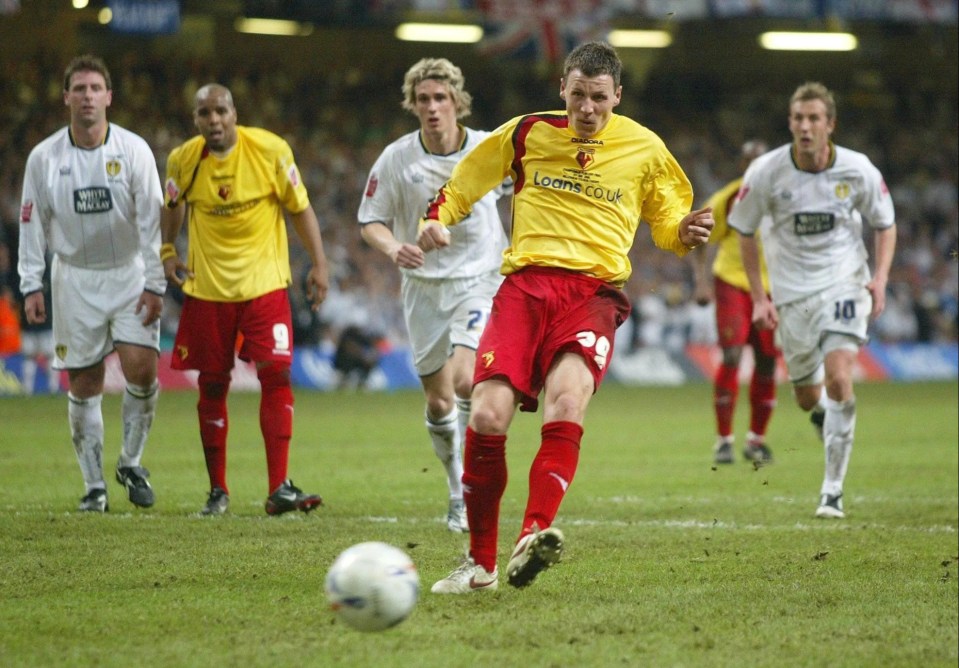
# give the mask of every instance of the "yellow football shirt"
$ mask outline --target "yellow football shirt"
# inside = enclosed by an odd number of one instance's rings
[[[284,209],[296,214],[309,207],[309,199],[288,144],[275,134],[262,129],[237,126],[237,145],[222,159],[207,150],[202,136],[194,137],[172,151],[168,159],[165,197],[168,206],[184,200],[188,207],[188,267],[194,275],[184,283],[183,292],[200,299],[230,302],[245,301],[290,285],[291,275]]]
[[[712,271],[713,275],[727,283],[748,292],[750,288],[748,278],[743,266],[738,233],[727,225],[728,215],[734,204],[742,179],[742,177],[729,183],[710,197],[705,206],[712,206],[715,225],[710,236],[710,243],[719,245],[713,262]],[[769,293],[769,282],[764,258],[761,249],[761,241],[757,232],[755,238],[760,250],[759,258],[762,281],[765,291]]]
[[[453,225],[469,213],[471,204],[509,176],[514,184],[509,247],[504,251],[501,272],[506,275],[530,265],[571,269],[622,286],[632,272],[628,254],[641,219],[649,224],[656,245],[682,256],[689,250],[679,240],[679,223],[691,208],[693,193],[688,178],[657,134],[626,117],[614,114],[602,132],[590,139],[580,138],[571,130],[564,110],[516,117],[498,128],[461,160],[429,206],[421,225],[431,222]]]

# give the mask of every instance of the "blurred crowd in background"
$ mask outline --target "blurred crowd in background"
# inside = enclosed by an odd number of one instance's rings
[[[405,345],[397,268],[361,240],[355,217],[369,169],[386,143],[417,127],[416,119],[400,108],[402,75],[411,63],[388,63],[374,70],[339,68],[298,76],[271,62],[243,65],[196,60],[173,62],[130,52],[119,59],[107,57],[115,92],[107,118],[143,136],[154,150],[162,178],[168,151],[195,133],[191,116],[194,90],[214,80],[232,88],[241,124],[268,128],[289,140],[322,226],[327,255],[331,263],[331,291],[319,314],[309,311],[300,280],[308,265],[297,243],[291,244],[295,280],[289,294],[294,307],[295,339],[300,345],[334,346],[347,327],[360,328],[388,346]],[[838,89],[837,143],[866,153],[884,174],[896,204],[899,242],[885,314],[873,325],[873,338],[885,342],[955,342],[957,338],[957,246],[959,242],[957,100],[916,85],[899,90],[876,88],[866,93]],[[663,77],[634,83],[626,72],[620,113],[633,117],[662,136],[693,182],[697,205],[736,176],[736,156],[743,141],[757,136],[773,146],[790,142],[786,119],[789,96],[800,81],[760,85],[746,94]],[[10,311],[20,303],[16,262],[22,168],[32,147],[69,120],[62,99],[62,62],[10,61],[0,73],[0,290]],[[691,262],[654,249],[644,225],[632,254],[634,274],[627,288],[634,305],[633,318],[624,326],[629,350],[649,345],[680,349],[688,343],[715,342],[712,307],[693,303]],[[490,130],[519,113],[562,108],[557,78],[520,66],[507,69],[479,61],[460,63],[475,104],[466,125]],[[163,320],[164,342],[170,343],[179,316],[179,294],[168,290]]]

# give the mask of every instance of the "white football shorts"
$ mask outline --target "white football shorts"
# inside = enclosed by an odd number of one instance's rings
[[[503,278],[497,271],[474,277],[447,279],[425,279],[405,276],[402,285],[404,316],[408,329],[415,369],[421,377],[433,374],[441,369],[452,353],[453,346],[464,346],[475,351],[491,310],[492,300]]]
[[[52,260],[52,327],[55,346],[54,367],[60,369],[82,369],[98,363],[114,350],[116,342],[153,348],[159,352],[160,326],[158,321],[146,327],[142,324],[144,313],[136,314],[135,310],[145,282],[142,258],[138,256],[126,266],[109,269],[85,269],[62,262],[56,257]]]
[[[871,295],[865,286],[869,279],[868,273],[863,271],[821,292],[778,307],[779,323],[776,332],[777,343],[783,353],[790,381],[797,384],[813,384],[822,382],[823,374],[822,364],[826,353],[836,349],[847,349],[855,351],[868,341],[867,331],[872,305]]]

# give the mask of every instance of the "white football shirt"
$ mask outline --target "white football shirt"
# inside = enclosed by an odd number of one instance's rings
[[[163,202],[161,184],[153,154],[145,139],[111,122],[104,143],[92,149],[81,148],[74,143],[68,127],[62,128],[38,144],[31,152],[26,163],[20,217],[19,270],[23,295],[41,290],[47,249],[68,265],[89,269],[109,269],[127,265],[140,253],[145,265],[145,289],[161,295],[165,292],[166,282],[159,256],[160,238],[159,217]]]
[[[790,143],[756,158],[747,169],[736,202],[729,215],[728,224],[747,236],[760,230],[774,304],[780,305],[817,293],[853,275],[862,268],[869,277],[868,254],[863,239],[863,221],[876,229],[886,229],[895,223],[894,206],[888,189],[880,172],[864,154],[835,145],[832,161],[826,169],[817,173],[802,171],[794,162]]]
[[[428,202],[448,179],[454,167],[469,150],[487,136],[488,132],[465,128],[465,139],[458,151],[448,155],[431,154],[422,142],[418,130],[402,136],[384,149],[371,170],[358,212],[358,220],[361,225],[380,221],[391,227],[395,238],[403,243],[416,244],[419,221],[426,211]],[[405,274],[422,278],[435,279],[477,276],[499,269],[507,240],[495,201],[511,188],[499,187],[489,192],[475,204],[470,214],[458,224],[448,228],[452,235],[449,247],[426,253],[424,265],[415,269],[401,269]]]

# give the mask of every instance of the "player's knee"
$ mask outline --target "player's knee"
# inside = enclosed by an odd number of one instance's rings
[[[776,367],[776,357],[765,355],[757,352],[754,361],[756,373],[761,376],[770,376],[774,375]]]
[[[428,418],[435,422],[444,418],[452,412],[455,405],[453,397],[440,394],[430,393],[426,393],[426,410]]]
[[[510,417],[488,407],[474,402],[472,406],[470,417],[470,425],[474,431],[484,434],[506,434],[509,425]]]
[[[821,394],[821,386],[817,384],[815,385],[803,385],[795,386],[794,392],[797,405],[804,411],[810,411],[817,405]]]
[[[722,365],[729,367],[738,367],[740,363],[742,351],[742,346],[732,346],[722,348]]]
[[[213,400],[221,400],[225,398],[229,389],[231,377],[228,373],[218,373],[200,372],[198,379],[198,384],[200,392],[202,398]]]
[[[271,362],[257,367],[257,376],[260,382],[262,388],[287,387],[291,385],[291,378],[289,365],[274,363]]]

